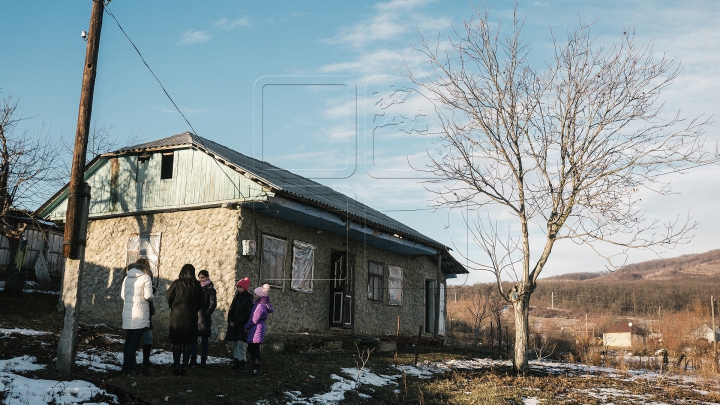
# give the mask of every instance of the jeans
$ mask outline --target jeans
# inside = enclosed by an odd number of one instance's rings
[[[145,329],[142,336],[143,344],[146,345],[152,345],[152,341],[153,337],[152,329]]]
[[[245,342],[241,340],[236,340],[238,341],[231,341],[232,348],[233,352],[233,357],[238,360],[242,361],[246,361],[247,360],[246,353],[246,344]]]
[[[123,358],[123,362],[122,371],[133,371],[136,364],[136,356],[135,354],[143,335],[144,329],[130,329],[126,331],[126,335],[124,347]]]

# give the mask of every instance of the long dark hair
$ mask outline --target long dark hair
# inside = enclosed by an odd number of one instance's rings
[[[178,279],[188,288],[193,288],[198,282],[195,276],[195,267],[191,264],[185,264],[180,271]]]

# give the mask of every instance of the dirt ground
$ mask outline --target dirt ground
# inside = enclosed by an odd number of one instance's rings
[[[356,350],[318,350],[284,353],[263,352],[263,375],[255,377],[229,370],[229,363],[209,365],[205,368],[191,368],[186,376],[172,376],[170,365],[140,366],[133,375],[115,371],[99,372],[80,367],[70,376],[59,375],[52,366],[57,351],[57,339],[62,326],[62,316],[55,308],[58,297],[52,294],[26,293],[23,298],[11,298],[0,293],[0,328],[22,328],[53,332],[47,335],[29,336],[15,334],[0,339],[0,360],[26,355],[37,356],[37,363],[51,365],[44,370],[24,373],[26,377],[60,380],[77,379],[88,381],[118,397],[122,404],[287,404],[331,403],[307,399],[330,392],[342,368],[356,368],[362,363]],[[698,404],[720,403],[720,395],[713,383],[666,380],[637,380],[621,376],[595,375],[566,375],[536,370],[524,376],[515,376],[508,365],[496,365],[489,360],[491,366],[476,368],[457,367],[425,379],[408,376],[386,386],[362,385],[355,390],[347,390],[340,404],[597,404],[605,403],[624,404],[644,403],[669,404],[679,403]],[[123,331],[101,325],[80,325],[78,351],[122,352]],[[420,347],[420,361],[445,362],[468,360],[487,357],[484,353],[443,347]],[[373,352],[364,367],[378,375],[399,373],[394,367],[394,354]],[[396,363],[413,365],[415,356],[415,347],[401,345]],[[210,355],[230,359],[229,350],[224,342],[211,343]],[[154,348],[171,350],[164,335],[156,334]],[[293,395],[305,399],[294,402]]]

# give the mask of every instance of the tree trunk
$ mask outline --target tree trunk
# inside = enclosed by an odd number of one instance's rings
[[[518,294],[517,299],[512,302],[515,316],[515,331],[514,360],[514,369],[518,372],[525,372],[528,367],[528,354],[529,320],[529,304],[530,294]]]

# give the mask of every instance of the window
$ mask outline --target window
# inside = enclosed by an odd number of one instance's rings
[[[161,167],[161,179],[172,179],[173,173],[174,153],[168,153],[162,154]]]
[[[368,261],[368,299],[374,301],[382,301],[383,297],[383,271],[384,267],[383,263]]]
[[[402,305],[402,283],[403,279],[402,274],[402,268],[398,266],[388,266],[388,305]]]
[[[149,234],[132,234],[129,236],[126,254],[126,266],[137,261],[138,258],[143,257],[148,258],[153,275],[153,281],[154,285],[157,285],[159,273],[159,258],[161,237],[161,233],[151,233]]]
[[[273,286],[282,286],[284,277],[284,264],[287,241],[267,235],[262,235],[262,251],[260,271],[260,284],[266,283]]]
[[[296,240],[293,243],[292,279],[291,284],[291,289],[302,292],[311,293],[313,288],[314,254],[316,247],[312,244]]]

